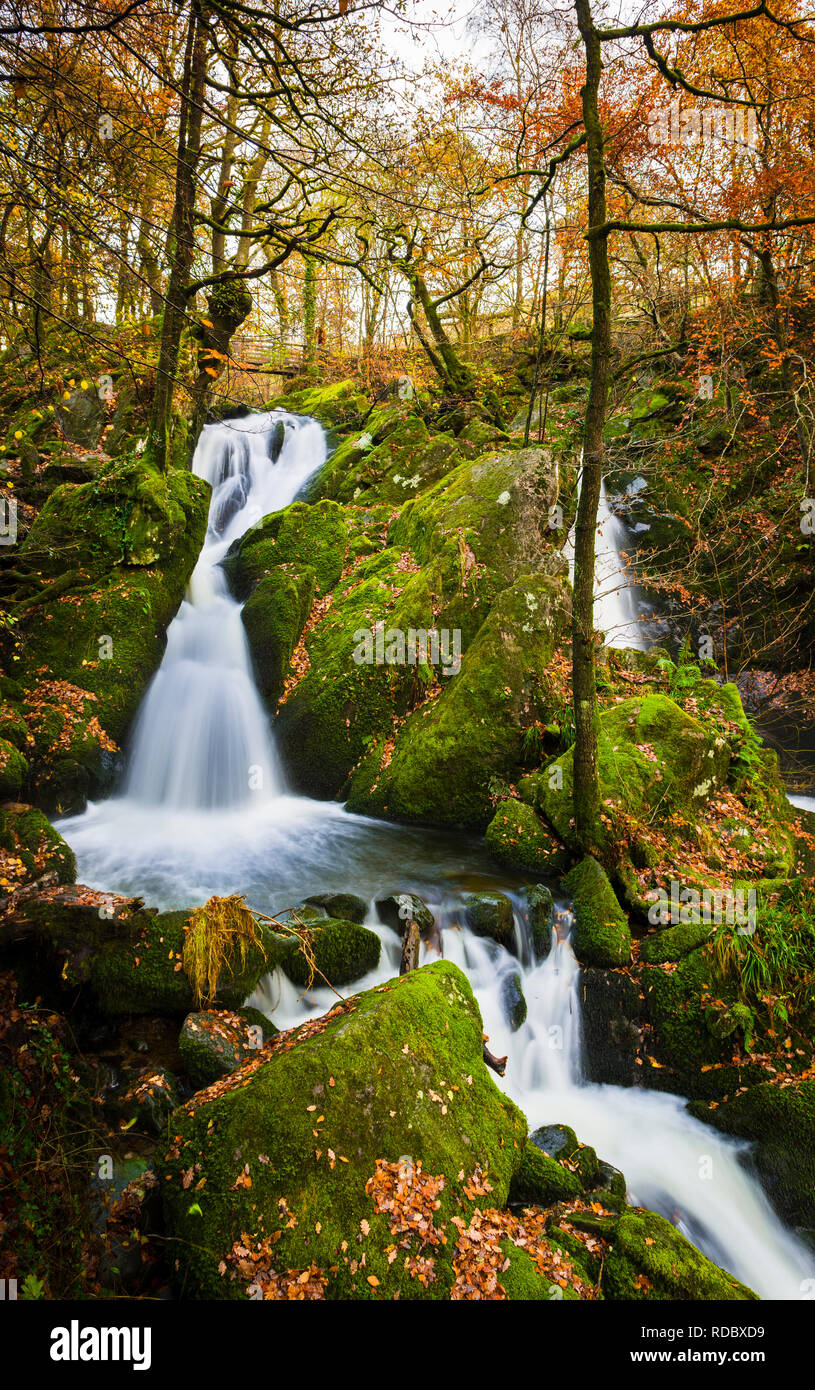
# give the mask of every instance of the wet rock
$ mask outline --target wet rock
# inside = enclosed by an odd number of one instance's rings
[[[526,890],[527,913],[530,935],[535,959],[539,961],[547,957],[551,949],[554,914],[554,900],[550,889],[544,885],[537,884]]]
[[[612,1300],[641,1300],[654,1298],[672,1300],[754,1300],[757,1296],[732,1276],[716,1266],[702,1254],[663,1217],[648,1211],[626,1211],[616,1223],[613,1233],[613,1247],[603,1267],[602,1286],[605,1298]]]
[[[261,1048],[266,1039],[275,1035],[279,1030],[258,1010],[250,1007],[235,1011],[206,1010],[189,1014],[183,1024],[179,1040],[179,1050],[186,1072],[196,1089],[205,1087],[236,1070],[251,1056]]]
[[[559,875],[569,862],[569,854],[531,808],[519,800],[509,800],[501,803],[485,832],[486,847],[492,856],[506,867],[555,876]]]
[[[368,903],[361,898],[349,893],[338,892],[313,895],[306,900],[307,904],[323,908],[328,916],[351,921],[363,924],[368,911]]]
[[[638,1081],[636,1061],[640,1048],[639,1024],[644,1016],[644,1005],[637,986],[628,976],[618,971],[588,968],[582,971],[580,980],[584,1057],[588,1079],[593,1083],[626,1086],[634,1085]]]
[[[434,914],[418,895],[410,893],[396,893],[382,899],[377,899],[375,905],[380,920],[402,936],[409,921],[415,921],[424,940],[432,934],[434,927]]]
[[[505,1014],[513,1032],[517,1031],[525,1021],[527,1016],[527,1004],[522,988],[522,978],[519,972],[513,972],[504,977],[502,984],[502,1002]]]
[[[505,894],[499,892],[489,893],[465,894],[463,899],[466,924],[475,935],[490,938],[508,950],[513,950],[515,943],[515,933],[513,909],[511,901]]]

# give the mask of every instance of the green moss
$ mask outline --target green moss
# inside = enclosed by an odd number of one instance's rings
[[[467,893],[462,900],[467,924],[475,935],[490,938],[510,950],[514,944],[514,918],[511,900],[503,893],[495,892]]]
[[[205,536],[209,486],[184,469],[159,475],[129,460],[99,475],[97,482],[57,488],[38,516],[24,544],[24,553],[46,580],[76,566],[78,591],[68,591],[30,610],[24,617],[13,656],[14,675],[29,688],[47,679],[64,681],[97,695],[99,722],[112,739],[121,742],[164,652],[164,634],[179,605]]]
[[[653,1212],[628,1210],[616,1225],[613,1248],[605,1263],[602,1276],[602,1286],[606,1298],[616,1300],[749,1300],[757,1297],[735,1278],[716,1266],[687,1241],[668,1221]]]
[[[262,1046],[263,1042],[278,1032],[274,1025],[257,1010],[252,1008],[235,1011],[222,1011],[210,1010],[190,1013],[184,1021],[179,1038],[179,1052],[188,1076],[196,1088],[205,1087],[236,1070]]]
[[[501,1248],[509,1265],[500,1272],[500,1282],[505,1292],[507,1299],[515,1301],[561,1301],[579,1299],[579,1296],[569,1284],[565,1289],[540,1273],[529,1254],[509,1240],[501,1241]]]
[[[596,860],[587,855],[563,880],[563,888],[574,901],[575,923],[573,934],[573,947],[578,959],[585,965],[609,968],[630,964],[631,955],[631,938],[627,918],[619,905],[605,872]]]
[[[330,918],[308,923],[310,946],[317,969],[331,985],[340,986],[357,980],[376,967],[379,961],[381,945],[379,937],[375,933],[353,921],[334,920]],[[305,987],[309,980],[309,968],[307,959],[300,949],[293,945],[283,956],[280,963],[285,972],[294,983]],[[316,984],[325,982],[317,975]]]
[[[323,595],[335,587],[343,570],[348,541],[349,526],[343,508],[333,501],[322,501],[311,505],[303,502],[295,502],[282,510],[268,515],[234,544],[222,565],[239,600],[248,597],[257,583],[280,565],[288,565],[297,576],[306,568],[313,571],[318,594]]]
[[[578,1174],[563,1166],[554,1158],[545,1153],[528,1139],[524,1147],[520,1164],[513,1177],[509,1193],[509,1204],[523,1206],[549,1206],[558,1201],[570,1201],[583,1195],[583,1185]]]
[[[315,572],[310,567],[295,575],[283,568],[276,568],[260,580],[242,609],[242,619],[251,651],[258,687],[263,698],[274,707],[282,694],[293,654],[312,606],[315,592]]]
[[[654,1031],[654,1049],[658,1060],[676,1069],[686,1093],[699,1094],[701,1068],[729,1060],[733,1046],[716,1028],[716,1020],[726,1015],[728,1007],[735,1001],[736,991],[718,977],[710,947],[692,951],[669,970],[650,965],[644,968],[641,975],[648,1017]],[[722,1000],[722,1008],[708,1012],[711,999]]]
[[[21,859],[26,869],[24,882],[28,882],[48,872],[56,872],[59,884],[75,883],[76,873],[75,856],[70,847],[42,812],[30,807],[14,807],[0,810],[0,846]]]
[[[234,1265],[221,1266],[234,1242],[274,1237],[271,1259],[277,1272],[316,1266],[327,1280],[327,1298],[444,1298],[452,1285],[452,1256],[457,1233],[450,1221],[455,1214],[467,1222],[474,1206],[504,1206],[526,1128],[523,1116],[495,1086],[481,1058],[482,1022],[468,983],[456,966],[441,961],[346,1002],[326,1024],[288,1049],[277,1051],[241,1085],[173,1118],[174,1141],[159,1171],[168,1232],[173,1239],[184,1293],[198,1297],[243,1298],[252,1275],[233,1278]],[[424,1248],[433,1259],[433,1281],[423,1286],[404,1265],[420,1249],[420,1237],[410,1237],[391,1262],[387,1252],[404,1236],[392,1234],[387,1213],[378,1212],[365,1184],[377,1173],[377,1161],[422,1167],[422,1174],[446,1177],[432,1221],[447,1235],[447,1243]],[[472,1198],[464,1187],[478,1166],[488,1172],[491,1191]],[[194,1193],[184,1186],[184,1173],[199,1163]]]
[[[509,800],[501,803],[485,832],[486,847],[494,859],[510,868],[558,876],[568,863],[568,854],[531,808],[518,800]]]
[[[702,921],[697,923],[678,923],[649,936],[641,943],[640,956],[643,961],[649,964],[677,961],[693,950],[706,943],[712,936],[715,927]]]
[[[314,895],[306,899],[306,903],[312,905],[323,908],[329,917],[350,921],[362,924],[367,916],[368,905],[365,900],[352,894],[339,892]]]
[[[20,797],[27,778],[28,766],[26,760],[16,747],[5,739],[0,738],[0,801],[17,801]]]
[[[482,829],[492,816],[491,786],[493,778],[517,776],[525,728],[548,697],[545,672],[567,611],[560,583],[539,575],[524,577],[516,586],[503,592],[469,648],[464,651],[460,672],[445,685],[439,698],[416,712],[402,725],[390,763],[383,767],[376,752],[359,767],[352,780],[347,805],[352,810],[404,820]]]

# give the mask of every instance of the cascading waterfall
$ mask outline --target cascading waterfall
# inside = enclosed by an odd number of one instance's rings
[[[454,902],[433,903],[443,955],[463,969],[476,993],[491,1051],[508,1058],[505,1078],[497,1080],[528,1117],[531,1131],[542,1124],[565,1123],[627,1176],[629,1202],[659,1211],[707,1255],[766,1299],[800,1299],[815,1271],[813,1254],[779,1222],[755,1177],[743,1165],[750,1146],[723,1136],[688,1114],[682,1097],[648,1090],[586,1083],[582,1059],[580,969],[569,942],[571,914],[567,903],[558,904],[549,954],[537,963],[529,942],[524,941],[525,920],[516,907],[516,935],[522,945],[518,957],[467,929]],[[278,1026],[286,1028],[333,1007],[337,995],[323,987],[306,996],[277,971],[257,991],[251,1002],[273,1017]],[[372,901],[366,924],[380,935],[383,951],[377,969],[341,993],[350,994],[389,980],[399,969],[400,939],[392,929],[379,923]],[[509,985],[519,976],[528,1011],[526,1020],[514,1032],[508,1018]],[[421,965],[438,958],[438,935],[435,944],[422,946]]]
[[[284,788],[265,713],[253,679],[248,646],[241,619],[241,607],[230,594],[220,563],[233,543],[265,515],[286,506],[326,455],[324,433],[316,422],[276,412],[207,425],[201,433],[191,468],[213,486],[206,540],[189,585],[188,594],[169,629],[165,656],[143,703],[135,731],[126,796],[148,805],[196,810],[231,807],[281,794]]]
[[[688,1116],[681,1098],[640,1089],[585,1084],[582,1062],[580,968],[569,943],[570,907],[559,903],[550,952],[536,962],[522,913],[516,910],[516,956],[467,930],[460,909],[461,889],[487,883],[482,848],[457,838],[348,815],[342,807],[287,795],[254,681],[239,606],[228,591],[220,563],[233,541],[264,516],[288,504],[326,456],[325,437],[316,422],[273,412],[205,427],[196,450],[193,469],[213,484],[208,533],[185,600],[168,633],[167,650],[138,717],[125,794],[60,823],[60,829],[77,854],[79,880],[99,889],[138,893],[161,907],[187,906],[216,893],[243,892],[252,904],[273,912],[320,891],[345,889],[370,896],[369,924],[381,935],[382,953],[378,968],[345,992],[368,988],[399,973],[400,937],[376,920],[373,897],[396,890],[417,891],[433,906],[439,927],[434,946],[423,946],[422,964],[440,949],[466,973],[478,999],[492,1050],[509,1058],[504,1086],[529,1117],[530,1125],[564,1122],[625,1172],[632,1199],[661,1211],[713,1258],[767,1298],[800,1297],[801,1280],[813,1274],[813,1258],[779,1223],[756,1182],[738,1161],[744,1148]],[[625,542],[625,531],[610,513],[603,489],[600,604],[596,621],[616,645],[639,645],[630,580],[614,547]],[[305,995],[278,972],[266,980],[254,1000],[282,1028],[332,1007],[337,995],[324,988]],[[507,1007],[519,976],[528,1011],[526,1021],[513,1033]],[[711,1160],[711,1178],[702,1176],[701,1159]]]
[[[594,627],[605,635],[607,645],[614,648],[633,648],[642,651],[648,646],[639,619],[639,608],[633,579],[623,559],[623,552],[629,543],[626,528],[610,509],[604,480],[602,480],[598,510],[595,559],[594,604]],[[570,584],[574,585],[575,569],[575,526],[570,531],[562,552],[568,563]]]

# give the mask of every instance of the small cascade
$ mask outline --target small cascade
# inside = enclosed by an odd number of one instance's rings
[[[614,648],[632,648],[644,651],[648,644],[638,619],[640,610],[634,583],[622,555],[631,546],[626,528],[610,509],[604,479],[601,486],[598,509],[595,566],[594,627],[605,635],[607,645]],[[574,585],[575,561],[575,526],[570,531],[562,552],[568,563],[570,583]]]
[[[550,949],[544,960],[535,962],[524,913],[516,905],[516,955],[462,927],[463,913],[454,899],[432,905],[439,928],[423,946],[420,964],[428,964],[442,956],[458,965],[467,976],[477,998],[491,1052],[507,1058],[506,1076],[496,1080],[527,1115],[530,1131],[547,1124],[567,1124],[604,1159],[619,1168],[627,1177],[629,1202],[658,1211],[703,1252],[766,1299],[800,1299],[815,1271],[813,1256],[779,1221],[747,1164],[748,1145],[729,1139],[689,1115],[683,1098],[642,1088],[590,1084],[585,1077],[581,1029],[580,967],[571,947],[572,910],[564,900],[555,904]],[[276,971],[250,1000],[283,1028],[332,1008],[337,995],[323,987],[305,995]],[[383,950],[377,969],[340,993],[353,994],[392,978],[399,970],[400,938],[378,921],[372,900],[366,924],[380,935]],[[528,1007],[525,1020],[514,1029],[510,1017],[520,989]]]
[[[275,411],[205,426],[193,458],[192,470],[212,485],[207,537],[189,584],[188,593],[168,631],[165,657],[147,692],[136,724],[125,791],[127,799],[143,805],[194,811],[234,807],[271,800],[285,790],[268,725],[268,718],[257,693],[239,604],[232,598],[220,563],[234,541],[267,514],[287,505],[326,456],[325,437],[318,423]]]

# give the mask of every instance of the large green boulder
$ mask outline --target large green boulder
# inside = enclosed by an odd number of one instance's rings
[[[37,879],[46,873],[55,872],[60,884],[74,883],[76,875],[75,856],[69,845],[41,811],[32,807],[12,802],[0,808],[0,850],[10,857],[1,871],[0,890],[7,891]]]
[[[576,955],[583,965],[610,968],[628,965],[631,959],[631,936],[627,918],[617,901],[614,891],[601,865],[592,856],[587,856],[569,872],[563,881],[564,891],[573,899],[575,916],[572,943]]]
[[[662,1217],[650,1211],[632,1210],[625,1212],[616,1224],[612,1249],[603,1266],[602,1285],[605,1298],[613,1300],[730,1301],[757,1299],[756,1295],[731,1275],[714,1264],[696,1249],[678,1230]]]
[[[599,719],[598,766],[602,802],[611,810],[618,806],[628,816],[647,823],[657,813],[677,809],[687,813],[704,806],[709,796],[725,783],[731,756],[729,745],[714,727],[686,712],[666,694],[650,694],[625,700],[601,712]],[[566,844],[576,844],[572,805],[573,749],[569,749],[540,773],[525,778],[520,787],[521,796],[549,821]],[[605,833],[613,847],[616,834],[610,823]]]
[[[474,1210],[504,1206],[527,1132],[525,1118],[497,1088],[482,1061],[482,1022],[467,979],[455,966],[442,960],[339,1004],[331,1013],[267,1044],[260,1065],[252,1063],[174,1115],[171,1140],[159,1172],[167,1228],[183,1294],[201,1298],[245,1298],[249,1289],[280,1298],[299,1281],[303,1295],[345,1299],[444,1298],[451,1292],[456,1241]]]
[[[263,698],[274,708],[283,693],[286,680],[290,673],[291,659],[311,609],[315,591],[314,569],[307,568],[299,573],[292,573],[289,568],[280,566],[260,579],[243,608],[242,619],[251,651],[258,688]]]
[[[523,1149],[521,1162],[513,1177],[509,1193],[509,1204],[524,1206],[550,1206],[556,1202],[573,1200],[583,1195],[583,1184],[578,1174],[565,1167],[554,1158],[544,1152],[531,1140],[527,1140]]]
[[[530,806],[516,799],[502,801],[485,832],[486,849],[497,861],[509,868],[557,877],[568,864],[568,854]]]
[[[384,739],[354,772],[348,799],[349,810],[395,819],[482,829],[493,816],[491,794],[493,779],[517,776],[525,728],[544,707],[548,698],[546,671],[568,612],[568,601],[559,580],[529,574],[501,594],[462,659],[460,672],[445,685],[437,699],[411,714],[401,727],[390,760],[384,759]]]
[[[381,948],[380,940],[376,933],[354,921],[326,918],[307,922],[308,950],[311,954],[315,967],[314,981],[316,985],[327,983],[336,987],[356,981],[375,968],[379,961]],[[278,963],[290,979],[303,988],[309,983],[312,972],[310,961],[299,944],[293,941],[290,945],[281,947]]]
[[[233,544],[223,564],[236,597],[242,600],[251,594],[256,584],[282,564],[289,567],[289,573],[296,577],[307,569],[313,571],[316,592],[322,596],[335,586],[343,570],[349,535],[349,525],[344,509],[334,501],[322,501],[311,505],[303,502],[295,502],[280,511],[267,515]]]
[[[19,799],[27,778],[28,766],[26,759],[18,749],[5,739],[0,738],[0,801],[9,801],[13,802]]]
[[[786,1223],[812,1232],[815,1228],[815,1081],[800,1080],[780,1086],[770,1081],[760,1083],[730,1097],[711,1109],[700,1101],[691,1107],[698,1117],[707,1120],[724,1133],[755,1142],[754,1159],[761,1182],[776,1210]]]
[[[160,474],[129,458],[103,471],[94,482],[61,486],[51,494],[24,541],[22,554],[55,589],[23,616],[12,662],[14,676],[31,690],[41,681],[66,682],[97,697],[99,723],[111,738],[120,744],[164,651],[166,629],[176,613],[205,536],[210,487],[187,470],[173,469]]]

